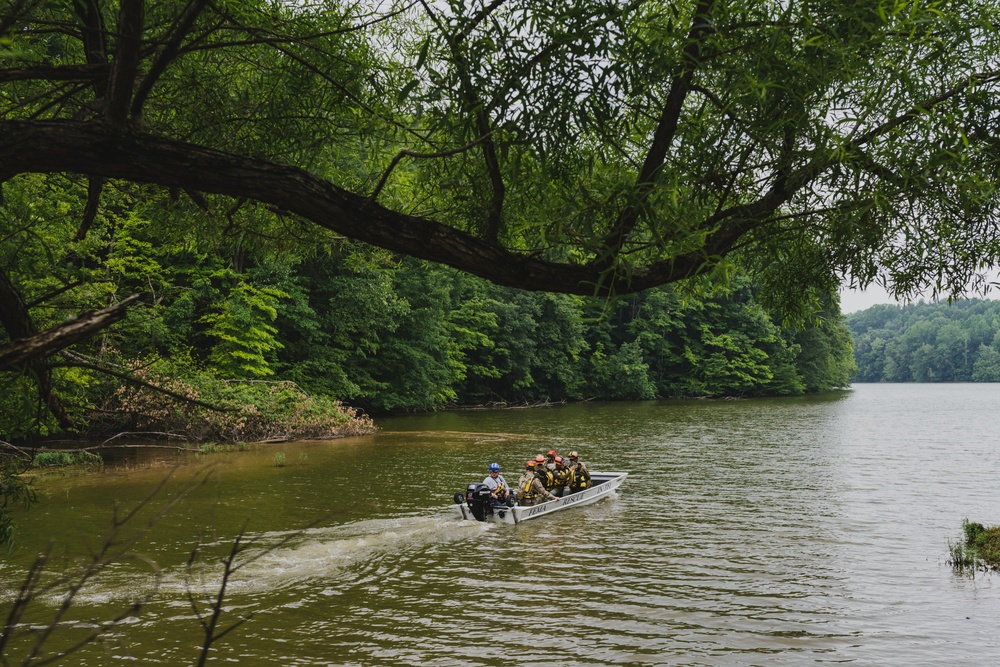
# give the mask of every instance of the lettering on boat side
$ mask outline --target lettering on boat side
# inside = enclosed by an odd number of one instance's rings
[[[546,512],[557,506],[566,506],[581,501],[588,495],[584,493],[579,493],[561,499],[561,501],[551,501],[555,503],[550,507],[548,503],[528,509],[524,514],[525,518]]]

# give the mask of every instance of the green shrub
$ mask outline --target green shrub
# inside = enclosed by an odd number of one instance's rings
[[[100,455],[85,451],[63,452],[65,451],[44,451],[36,453],[33,463],[35,467],[49,467],[79,465],[89,466],[96,465],[103,465],[103,460]]]
[[[956,569],[975,568],[990,569],[1000,569],[1000,526],[986,527],[982,524],[964,519],[963,524],[964,542],[957,544],[949,544],[951,556],[950,562]]]

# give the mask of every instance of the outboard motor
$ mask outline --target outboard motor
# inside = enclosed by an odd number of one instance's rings
[[[482,483],[470,483],[467,488],[466,495],[466,501],[474,517],[479,521],[485,521],[487,516],[493,512],[491,492],[488,486]]]

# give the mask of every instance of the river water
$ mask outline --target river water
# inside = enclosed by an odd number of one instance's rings
[[[999,524],[1000,385],[948,385],[861,385],[841,393],[790,399],[676,401],[577,405],[528,410],[455,412],[385,419],[380,434],[364,438],[267,446],[244,452],[186,458],[160,492],[114,535],[118,540],[152,517],[156,525],[132,548],[144,559],[111,567],[86,584],[45,647],[63,648],[143,595],[149,597],[141,612],[71,659],[70,664],[194,664],[204,635],[190,603],[202,609],[221,581],[221,558],[244,525],[247,545],[230,580],[219,629],[251,614],[253,618],[212,645],[211,662],[256,665],[789,665],[837,663],[880,665],[996,664],[1000,655],[1000,575],[956,573],[948,564],[948,543],[960,540],[962,519]],[[163,466],[126,468],[42,482],[40,505],[19,517],[18,546],[0,566],[4,615],[33,557],[54,537],[47,573],[101,548],[117,500],[122,519],[171,471]],[[593,470],[630,472],[615,498],[515,526],[461,522],[450,498],[497,460],[512,483],[528,457],[550,448],[579,451]],[[54,592],[33,605],[27,617],[38,626],[57,612],[60,596]],[[27,636],[4,647],[5,658],[18,661],[30,650]],[[166,512],[169,497],[184,490],[189,493]],[[185,565],[196,543],[202,556]]]

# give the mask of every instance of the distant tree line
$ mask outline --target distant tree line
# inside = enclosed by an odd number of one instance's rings
[[[973,299],[951,303],[918,303],[905,306],[879,305],[847,316],[847,323],[853,336],[857,372],[854,381],[862,382],[1000,382],[1000,302]]]

